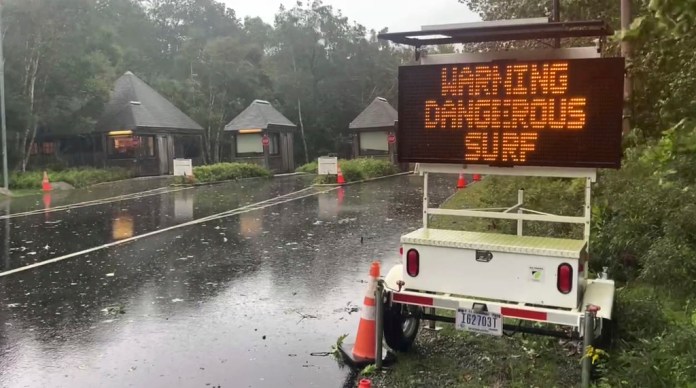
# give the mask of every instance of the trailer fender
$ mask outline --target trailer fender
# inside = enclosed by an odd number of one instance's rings
[[[589,304],[595,305],[600,307],[600,309],[597,313],[597,317],[600,318],[611,320],[612,316],[615,293],[615,284],[613,280],[603,279],[596,279],[592,280],[588,280],[587,286],[583,297],[582,310]]]
[[[403,274],[403,270],[402,265],[395,265],[390,269],[385,278],[385,286],[390,289],[395,290],[399,290],[398,281],[402,280]]]

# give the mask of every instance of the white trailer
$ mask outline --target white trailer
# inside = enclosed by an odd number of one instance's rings
[[[499,336],[506,330],[519,330],[562,337],[583,338],[585,314],[588,308],[597,319],[592,323],[594,339],[605,336],[612,315],[615,286],[604,271],[596,280],[588,278],[591,184],[596,178],[596,170],[529,167],[498,169],[481,166],[436,165],[420,164],[417,169],[424,179],[423,213],[423,227],[401,237],[401,263],[389,271],[384,282],[388,302],[385,308],[384,334],[387,344],[395,350],[406,351],[415,339],[420,319],[454,321],[446,317],[437,317],[430,312],[432,308],[456,311],[455,323],[458,329]],[[585,179],[584,216],[567,216],[544,213],[524,208],[524,190],[519,191],[516,204],[505,208],[452,210],[428,207],[428,176],[432,172],[458,174],[515,175],[544,176],[560,178]],[[430,215],[442,215],[517,220],[517,235],[436,229],[428,226]],[[584,239],[577,239],[524,236],[524,221],[580,224],[584,226]],[[558,330],[512,324],[512,319],[564,326],[571,330]]]

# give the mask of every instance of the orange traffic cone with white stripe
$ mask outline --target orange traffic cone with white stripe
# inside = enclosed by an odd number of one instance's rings
[[[356,337],[356,341],[352,352],[354,357],[358,358],[375,360],[376,342],[376,325],[375,321],[376,313],[375,292],[377,284],[377,280],[380,275],[380,266],[379,262],[373,262],[370,269],[370,277],[366,294],[365,294],[362,313]]]
[[[457,189],[462,189],[466,188],[466,181],[463,173],[460,173],[459,176],[457,185]]]
[[[52,190],[52,188],[49,180],[48,175],[46,171],[44,171],[42,183],[42,191],[47,192]]]
[[[378,279],[380,275],[380,266],[379,262],[373,262],[370,269],[368,286],[364,299],[363,307],[356,337],[354,344],[344,343],[339,346],[339,350],[347,361],[355,366],[361,367],[375,362],[376,356],[376,308],[375,293]],[[384,353],[379,357],[383,357]]]
[[[473,181],[475,182],[479,182],[481,179],[481,175],[479,174],[474,174],[473,177]]]

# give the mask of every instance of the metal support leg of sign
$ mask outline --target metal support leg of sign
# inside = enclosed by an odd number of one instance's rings
[[[585,187],[585,199],[584,216],[585,220],[584,231],[584,239],[587,244],[587,251],[589,254],[589,244],[591,224],[591,184],[592,182],[590,178],[586,178]]]
[[[382,368],[383,338],[384,314],[383,316],[384,300],[383,294],[384,288],[384,280],[379,280],[375,292],[375,299],[376,305],[375,314],[376,312],[375,321],[376,331],[375,366],[378,371]]]
[[[588,388],[590,385],[592,362],[592,357],[587,355],[587,351],[594,341],[594,326],[595,314],[589,309],[585,311],[584,318],[583,350],[581,383],[583,388]]]
[[[518,206],[520,207],[517,211],[518,214],[522,214],[523,212],[524,211],[520,208],[524,205],[524,189],[520,189],[519,191],[518,189]],[[523,220],[518,218],[517,223],[517,235],[522,237],[523,233]]]
[[[423,226],[424,228],[428,228],[428,216],[429,212],[428,205],[428,179],[429,175],[428,172],[424,172],[423,175],[424,182],[423,189]]]

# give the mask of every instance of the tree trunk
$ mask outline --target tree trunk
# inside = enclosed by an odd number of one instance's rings
[[[303,143],[305,159],[305,163],[309,163],[308,150],[307,145],[302,117],[301,102],[299,98],[297,100],[298,114],[301,136]]]
[[[301,138],[303,143],[305,159],[305,164],[309,162],[308,151],[303,122],[300,97],[298,95],[297,101],[298,117],[300,126]],[[297,78],[297,69],[295,57],[293,49],[292,54],[292,60],[293,70],[296,78],[296,82],[299,91],[299,81]]]
[[[626,63],[626,67],[624,79],[624,94],[623,92],[624,101],[622,127],[623,136],[629,133],[631,129],[632,103],[632,81],[630,73],[632,65],[632,45],[630,41],[624,39],[621,42],[621,54],[625,59]],[[622,32],[626,32],[630,27],[632,10],[631,9],[631,0],[621,0],[621,24]]]
[[[35,96],[35,92],[39,62],[39,55],[36,49],[34,49],[26,67],[26,80],[26,88],[25,92],[28,99],[28,116],[29,122],[26,123],[26,127],[22,139],[22,148],[21,171],[25,173],[31,154],[31,149],[34,143],[38,125],[34,116]]]

